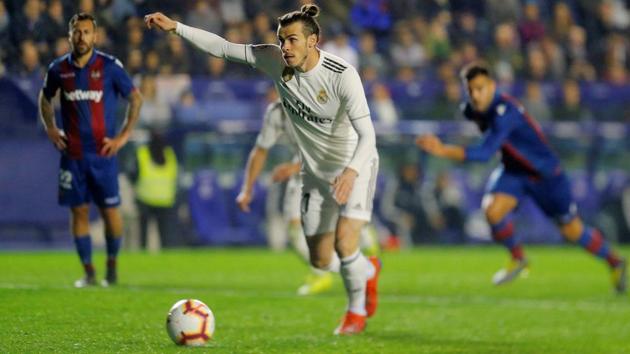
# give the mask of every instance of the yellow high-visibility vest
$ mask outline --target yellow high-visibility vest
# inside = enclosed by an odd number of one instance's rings
[[[142,202],[148,205],[158,207],[170,207],[174,205],[175,201],[177,182],[177,162],[175,154],[171,147],[166,147],[164,152],[165,156],[165,163],[162,165],[155,164],[151,157],[148,146],[144,145],[137,149],[138,173],[138,180],[136,184],[136,197]]]

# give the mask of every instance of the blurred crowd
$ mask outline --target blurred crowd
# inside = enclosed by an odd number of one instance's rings
[[[389,124],[400,119],[449,119],[458,114],[458,104],[463,97],[457,74],[462,65],[481,59],[488,62],[501,84],[523,83],[519,97],[538,120],[590,120],[594,115],[581,101],[584,83],[603,82],[610,86],[628,86],[630,64],[630,0],[321,0],[315,2],[323,9],[320,19],[323,29],[322,48],[342,57],[358,68],[367,87],[375,118]],[[74,13],[81,11],[95,14],[99,23],[97,47],[120,58],[129,72],[136,77],[149,99],[145,108],[155,120],[168,123],[175,103],[184,108],[194,106],[194,97],[186,88],[188,81],[175,80],[178,96],[153,103],[151,96],[156,95],[154,77],[205,77],[212,80],[227,79],[260,78],[260,73],[243,65],[227,63],[193,48],[176,35],[166,36],[143,28],[142,16],[153,11],[161,11],[184,23],[216,33],[235,43],[276,43],[276,17],[312,0],[166,0],[162,1],[138,0],[0,0],[0,76],[42,77],[48,62],[70,50],[67,38],[67,22]],[[440,83],[439,95],[420,110],[400,109],[392,98],[392,83],[409,83],[423,80]],[[554,82],[559,92],[559,102],[548,103],[544,83]],[[623,108],[605,115],[617,120],[630,121],[630,112]]]

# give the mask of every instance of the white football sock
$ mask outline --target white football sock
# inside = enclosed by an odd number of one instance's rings
[[[358,249],[356,252],[349,256],[341,259],[341,264],[340,271],[347,293],[349,301],[348,310],[356,314],[362,315],[366,315],[365,303],[366,283],[367,279],[368,261]]]

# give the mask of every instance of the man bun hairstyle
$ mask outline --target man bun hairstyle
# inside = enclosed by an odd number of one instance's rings
[[[460,75],[461,79],[466,82],[470,81],[477,77],[477,76],[482,75],[487,77],[492,78],[490,71],[487,66],[483,63],[478,62],[474,62],[466,66],[461,70]]]
[[[96,29],[97,25],[96,20],[91,14],[83,12],[74,15],[70,20],[68,24],[69,31],[71,32],[77,22],[82,21],[91,21],[93,24],[94,29]]]
[[[303,5],[299,11],[293,11],[285,14],[279,17],[278,20],[279,26],[285,27],[295,22],[301,21],[303,24],[305,38],[312,34],[315,34],[319,41],[320,33],[321,29],[319,24],[315,18],[319,15],[320,9],[317,5],[313,4],[307,4]]]

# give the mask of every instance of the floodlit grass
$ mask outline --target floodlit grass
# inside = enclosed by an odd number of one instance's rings
[[[81,275],[77,257],[73,252],[0,253],[0,352],[19,353],[115,353],[171,352],[256,353],[630,353],[630,297],[613,295],[607,268],[577,248],[528,248],[532,267],[529,277],[498,289],[490,284],[490,277],[508,257],[502,249],[490,247],[424,248],[383,255],[380,307],[363,334],[353,337],[336,337],[331,334],[344,311],[345,297],[340,278],[330,293],[312,297],[300,297],[294,294],[308,270],[294,254],[255,249],[215,249],[170,251],[155,255],[142,253],[123,253],[120,260],[120,285],[114,288],[73,289],[71,284]],[[217,320],[215,338],[208,348],[183,348],[171,343],[165,329],[166,313],[172,304],[182,298],[198,298],[211,307]],[[98,250],[95,262],[102,274],[104,258]]]

